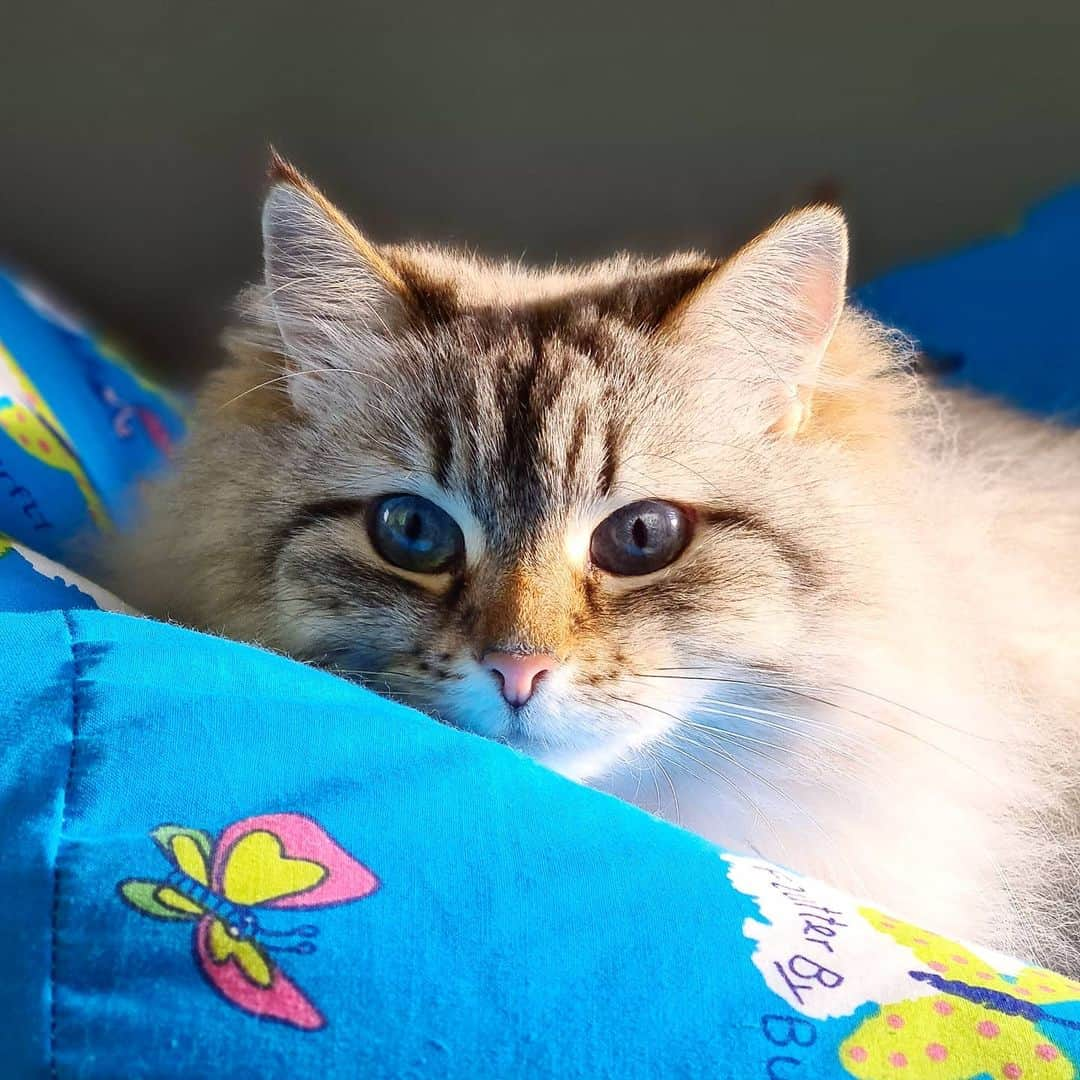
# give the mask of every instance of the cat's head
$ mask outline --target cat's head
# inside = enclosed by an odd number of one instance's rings
[[[624,257],[573,269],[533,270],[433,248],[375,246],[291,168],[279,162],[264,209],[265,282],[248,293],[243,323],[231,338],[235,362],[208,391],[190,460],[206,484],[225,484],[227,508],[217,508],[234,562],[215,587],[229,595],[239,631],[349,675],[453,724],[515,745],[575,776],[592,775],[668,734],[720,680],[784,670],[829,648],[829,619],[856,591],[863,564],[845,461],[852,444],[873,442],[859,427],[851,395],[869,395],[882,363],[872,335],[844,307],[847,239],[840,212],[818,207],[790,215],[725,263],[690,254],[657,261]]]

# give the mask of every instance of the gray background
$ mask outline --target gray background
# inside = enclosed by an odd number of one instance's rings
[[[967,3],[696,4],[626,0],[598,5],[304,3],[300,0],[208,4],[131,0],[32,4],[6,4],[0,36],[0,253],[54,281],[176,379],[192,378],[216,358],[214,339],[230,294],[258,268],[258,208],[267,142],[272,140],[380,240],[418,236],[535,258],[588,256],[619,247],[655,250],[690,244],[722,252],[792,205],[822,194],[838,194],[854,221],[856,279],[1010,225],[1027,203],[1080,178],[1080,2]]]

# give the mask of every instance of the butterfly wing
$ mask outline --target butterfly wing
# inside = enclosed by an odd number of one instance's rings
[[[332,839],[320,825],[306,816],[292,813],[253,816],[236,823],[222,833],[214,853],[211,874],[215,889],[235,904],[286,909],[302,909],[324,907],[367,896],[379,886],[375,875]]]
[[[151,831],[151,836],[168,859],[179,869],[204,886],[209,884],[209,869],[211,854],[211,841],[209,836],[201,831],[170,825],[162,825]]]
[[[286,1023],[304,1030],[317,1030],[325,1026],[325,1019],[310,1001],[280,970],[256,943],[248,939],[231,937],[221,921],[211,915],[200,920],[194,931],[194,949],[199,967],[210,984],[230,1003],[253,1015]]]
[[[155,881],[135,879],[127,879],[119,883],[117,887],[121,897],[130,906],[144,914],[155,918],[167,920],[188,920],[197,919],[204,913],[204,909],[172,889]]]
[[[994,965],[966,947],[947,938],[871,908],[860,908],[859,912],[874,928],[891,937],[900,945],[907,947],[924,966],[947,980],[954,980],[973,987],[983,987],[1006,994],[1013,993],[1013,984],[994,969]]]
[[[866,1020],[839,1046],[839,1058],[847,1073],[862,1080],[966,1080],[978,1076],[1051,1080],[1073,1080],[1075,1069],[1060,1049],[1028,1020],[1018,1016],[1009,1016],[946,993],[882,1006],[876,1014]]]
[[[1038,1005],[1055,1004],[1080,1000],[1080,983],[1065,976],[1039,968],[1024,968],[1017,974],[1015,983],[1010,987],[1010,992],[1016,996]]]
[[[203,906],[164,883],[137,879],[129,879],[118,883],[118,891],[125,902],[142,913],[159,919],[178,920],[190,920],[200,918],[206,910]],[[170,862],[193,879],[204,885],[209,882],[210,839],[205,833],[171,825],[162,825],[152,831],[151,836]]]

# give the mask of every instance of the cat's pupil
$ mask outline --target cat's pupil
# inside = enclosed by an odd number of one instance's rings
[[[405,525],[404,532],[407,539],[413,542],[419,539],[423,531],[423,524],[420,515],[414,512],[408,516]]]
[[[648,540],[648,528],[643,519],[639,517],[635,521],[632,527],[631,533],[633,541],[638,548],[643,550],[646,548]]]

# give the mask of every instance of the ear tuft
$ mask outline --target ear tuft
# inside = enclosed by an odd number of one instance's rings
[[[285,183],[300,187],[308,186],[308,183],[301,173],[285,158],[278,152],[274,146],[269,145],[269,160],[267,170],[267,178],[270,184]]]

